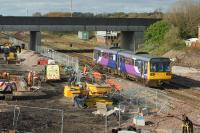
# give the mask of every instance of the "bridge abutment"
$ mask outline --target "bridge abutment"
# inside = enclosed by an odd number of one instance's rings
[[[30,31],[30,40],[29,49],[35,51],[37,47],[37,46],[41,45],[41,32],[39,31]]]
[[[144,32],[140,31],[122,31],[121,34],[120,41],[121,39],[120,46],[121,48],[133,51],[135,51],[143,44],[144,40]]]

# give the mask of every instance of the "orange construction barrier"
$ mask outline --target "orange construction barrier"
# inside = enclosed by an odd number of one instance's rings
[[[95,79],[101,79],[102,78],[102,74],[98,72],[94,71],[96,72],[93,72],[93,75]]]
[[[87,70],[87,67],[85,65],[83,69],[83,74],[86,74]]]
[[[32,86],[33,82],[33,72],[31,70],[28,74],[27,81],[28,79],[28,85],[31,86]]]
[[[107,83],[114,87],[116,91],[120,91],[121,89],[120,83],[119,85],[116,81],[115,81],[111,79],[107,79],[109,80],[106,80],[106,84]]]

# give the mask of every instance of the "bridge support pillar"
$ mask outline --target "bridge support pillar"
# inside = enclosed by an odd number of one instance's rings
[[[135,52],[143,43],[144,41],[144,32],[140,31],[142,32],[137,31],[133,32],[135,31],[122,31],[121,34],[120,41],[121,39],[120,46],[121,48],[133,51]]]
[[[30,31],[30,40],[29,49],[35,51],[38,45],[41,45],[41,32],[39,31]]]

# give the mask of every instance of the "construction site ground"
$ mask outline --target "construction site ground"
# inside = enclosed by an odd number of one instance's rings
[[[159,110],[161,111],[155,115],[151,115],[145,116],[145,119],[148,124],[144,127],[139,127],[141,128],[150,130],[155,131],[159,131],[162,133],[166,130],[167,131],[170,129],[177,129],[181,132],[181,115],[186,114],[192,122],[196,124],[195,128],[199,128],[200,118],[200,110],[199,106],[200,98],[200,85],[199,76],[200,70],[191,68],[176,66],[173,69],[173,73],[180,76],[174,78],[175,82],[179,84],[178,88],[173,86],[170,88],[169,86],[163,89],[158,89],[146,87],[140,83],[133,81],[120,78],[114,78],[123,87],[122,94],[127,95],[142,90],[147,90],[147,96],[143,96],[148,98],[148,90],[153,92],[162,93],[163,96],[158,97],[164,102],[160,102],[160,106],[164,108]],[[43,93],[45,95],[38,96],[37,91],[34,96],[29,96],[15,97],[13,101],[8,101],[0,100],[1,104],[10,105],[16,105],[34,107],[47,108],[60,109],[64,109],[64,133],[80,132],[83,133],[103,133],[105,128],[105,117],[99,117],[95,116],[91,113],[96,109],[82,109],[82,110],[74,108],[71,100],[64,97],[63,94],[63,89],[67,82],[49,82],[47,83],[43,83],[41,89],[38,91]],[[49,110],[39,111],[35,111],[35,113],[27,113],[35,110],[30,109],[20,113],[22,118],[18,120],[18,129],[26,131],[39,132],[60,132],[61,124],[61,113],[55,111],[54,114]],[[19,56],[22,60],[21,65],[9,64],[10,65],[2,64],[0,66],[0,70],[11,70],[25,72],[32,70],[38,71],[42,70],[43,66],[37,66],[37,60],[43,57],[31,51],[24,50]],[[13,115],[8,115],[14,110],[5,110],[1,107],[0,116],[1,114],[0,128],[12,128],[13,119]],[[129,119],[129,121],[123,124],[123,126],[132,124],[132,119]],[[165,110],[165,104],[168,106]],[[145,92],[140,94],[145,95]],[[113,127],[118,125],[113,124]],[[117,119],[111,119],[117,121]],[[165,96],[168,98],[163,97]]]
[[[1,98],[0,112],[1,120],[0,125],[0,129],[12,129],[13,127],[12,122],[13,124],[13,110],[9,109],[6,105],[14,105],[45,108],[60,109],[64,109],[64,129],[63,129],[65,133],[79,132],[86,133],[103,132],[104,128],[104,123],[96,118],[90,113],[95,110],[90,111],[86,110],[76,110],[72,105],[71,100],[67,99],[63,96],[63,92],[64,86],[68,83],[62,82],[49,82],[47,83],[43,83],[41,89],[34,93],[36,95],[28,96],[25,95],[16,97],[11,101],[6,101]],[[20,115],[18,115],[23,117],[19,120],[16,129],[21,131],[46,132],[54,132],[56,133],[61,131],[61,112],[54,112],[54,115],[50,110],[36,109],[27,109],[24,113],[21,111]],[[28,71],[33,70],[37,71],[41,70],[42,66],[37,67],[36,64],[37,61],[40,57],[33,52],[29,51],[23,51],[19,57],[24,57],[23,62],[19,65],[11,64],[5,65],[7,64],[1,64],[0,66],[2,70],[7,71],[13,70],[17,71]],[[41,92],[45,95],[38,95],[39,92]],[[28,59],[32,64],[28,63]],[[24,72],[24,74],[28,74],[26,73]],[[37,56],[38,58],[34,57]]]

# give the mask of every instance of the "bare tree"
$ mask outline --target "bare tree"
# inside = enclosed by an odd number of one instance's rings
[[[35,12],[32,16],[39,17],[43,15],[39,12]]]
[[[193,37],[197,35],[197,27],[200,23],[200,1],[198,0],[180,0],[178,1],[177,1],[167,14],[165,18],[165,19],[171,23],[179,29],[180,36],[184,38]]]

